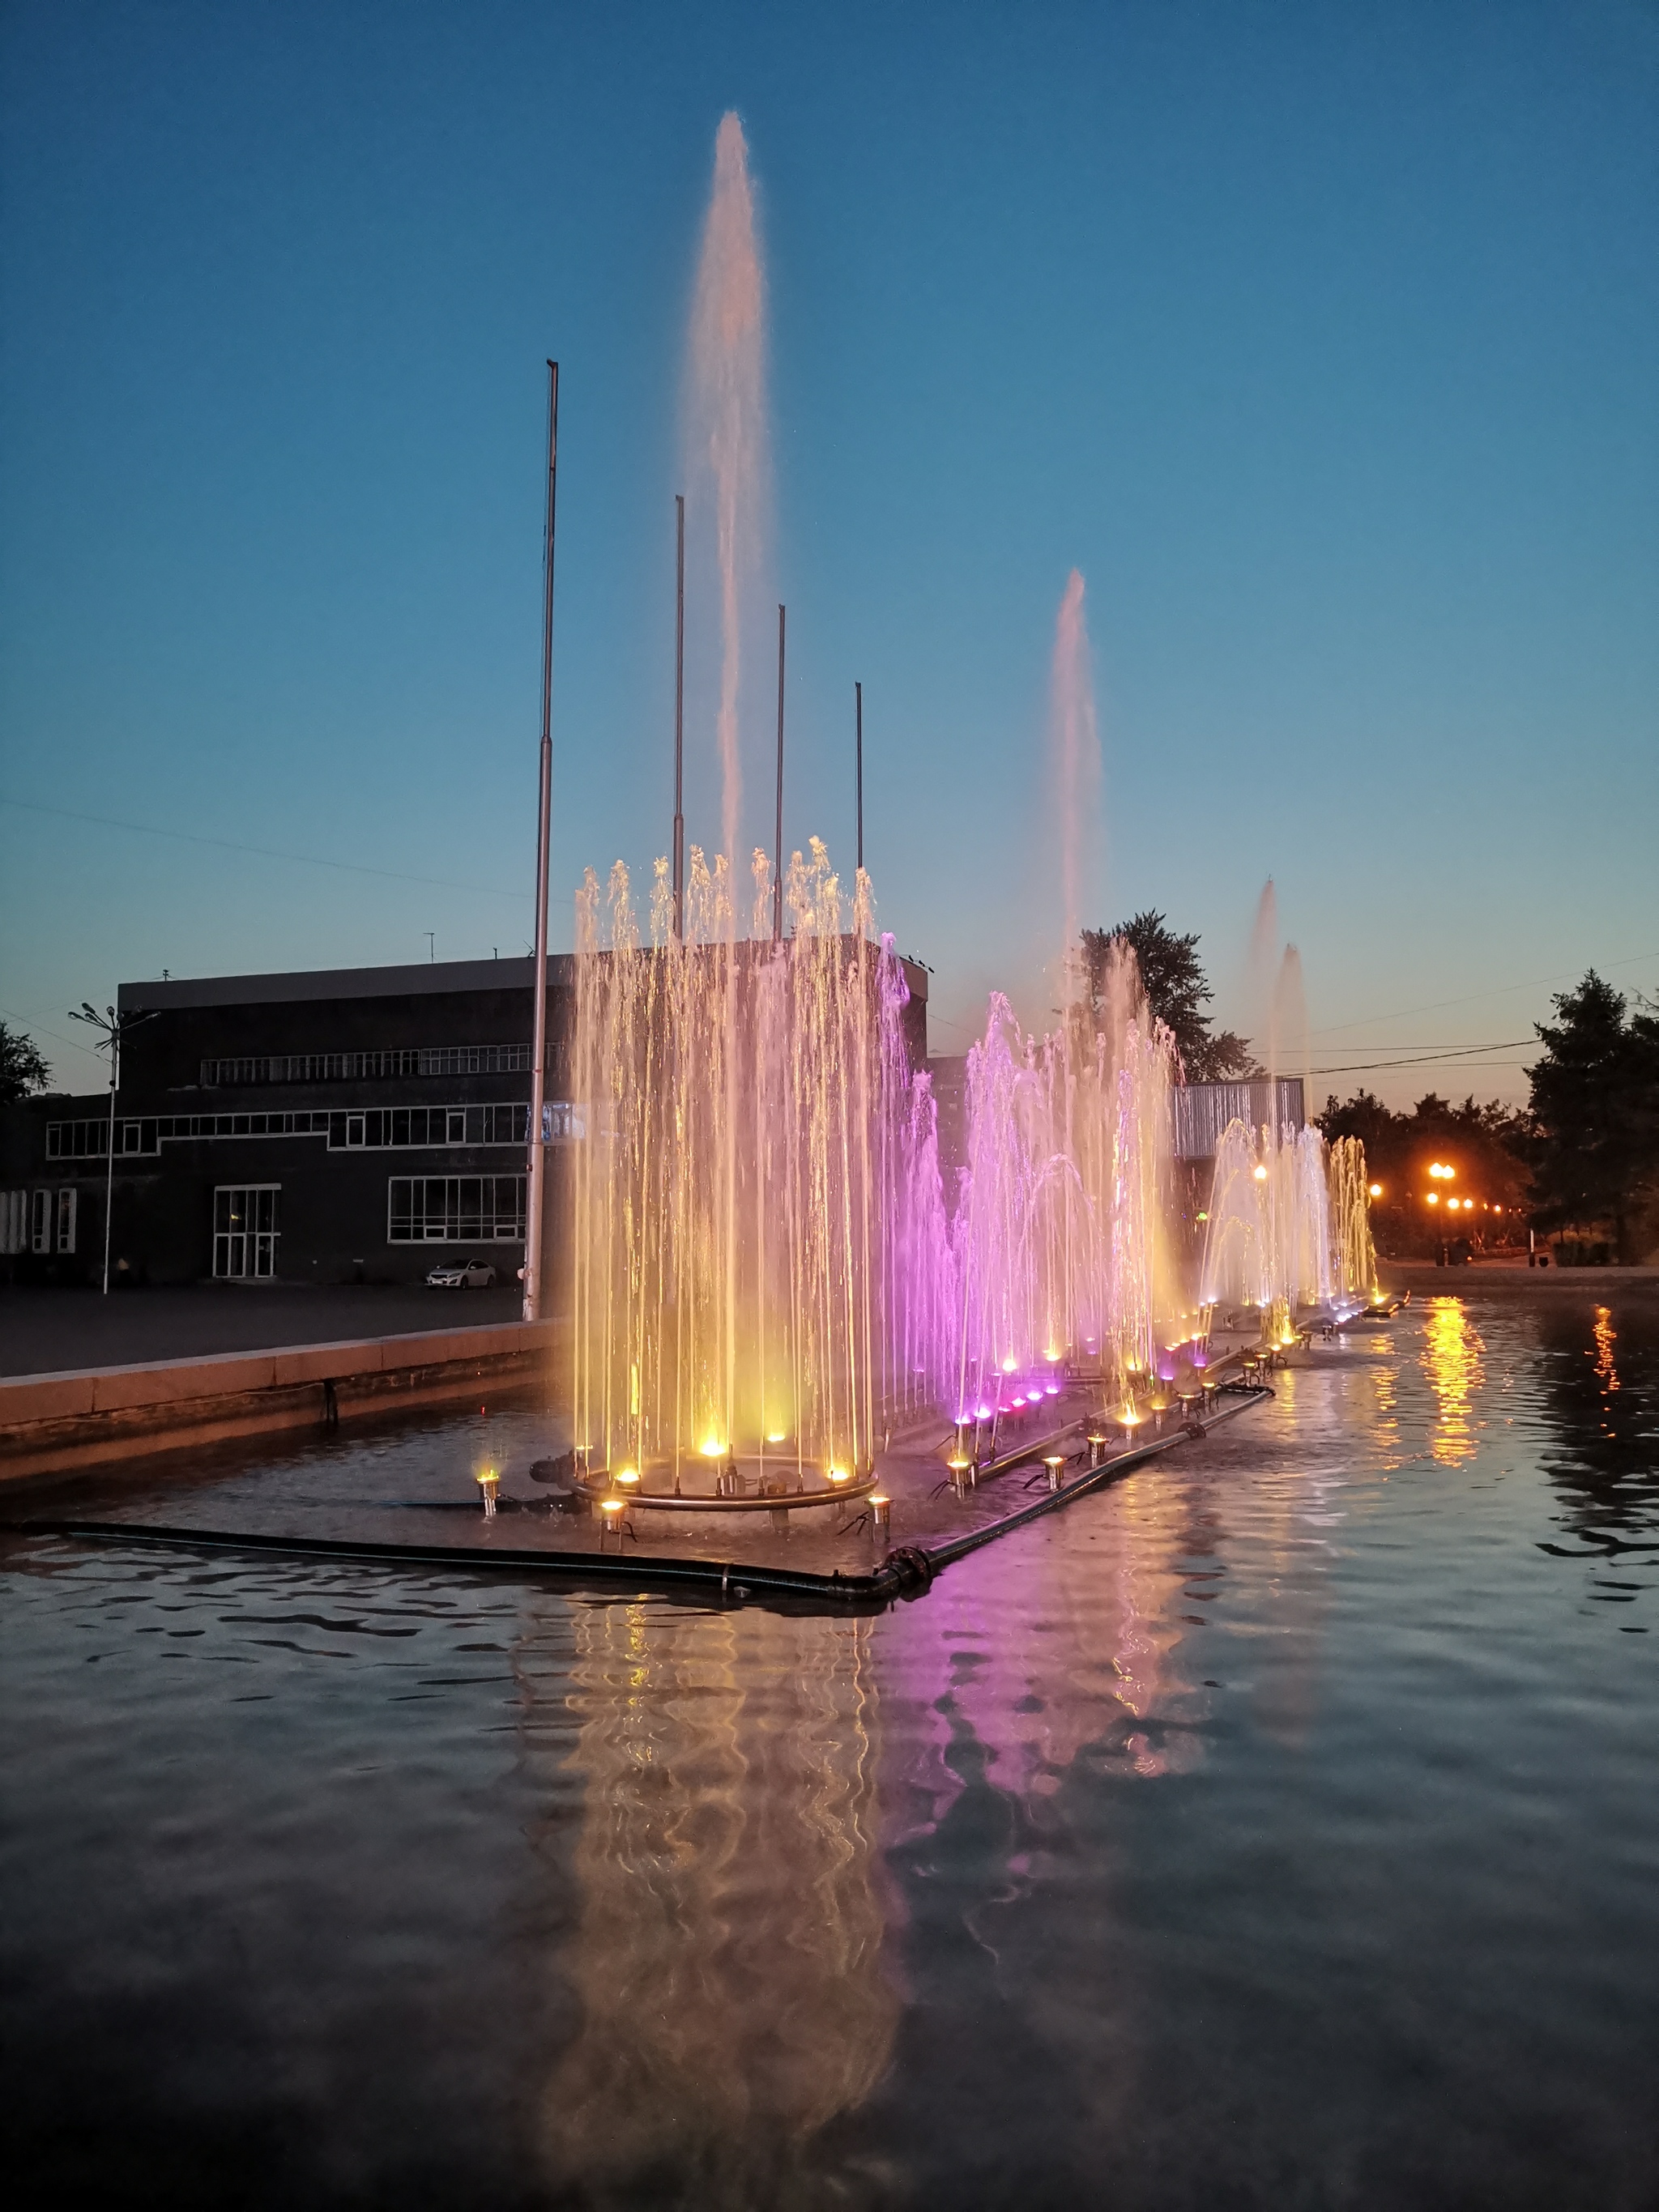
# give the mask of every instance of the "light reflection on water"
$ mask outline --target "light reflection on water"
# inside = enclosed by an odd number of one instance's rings
[[[588,1600],[456,1577],[14,1545],[5,1556],[0,2028],[27,2187],[64,2202],[88,2173],[124,2201],[170,2203],[651,2206],[1649,2204],[1659,2186],[1650,2076],[1659,2037],[1654,1595],[1659,1547],[1659,1299],[1482,1290],[1478,1279],[1283,1376],[1273,1405],[946,1573],[927,1598],[869,1621]],[[430,1422],[362,1447],[422,1468],[477,1446],[467,1424]],[[258,1495],[246,1457],[192,1496]],[[270,1462],[279,1486],[316,1479],[288,1447]]]
[[[879,1706],[866,1620],[830,1622],[753,1613],[670,1614],[649,1604],[582,1606],[562,1699],[578,1723],[574,1749],[555,1748],[583,1782],[583,1818],[573,1858],[580,1913],[562,1963],[582,2021],[552,2076],[543,2113],[550,2175],[564,2188],[659,2174],[695,2174],[713,2199],[786,2164],[792,2149],[866,2096],[888,2063],[899,2002],[881,1961],[884,1917],[873,1862],[878,1848]]]
[[[1617,1333],[1612,1326],[1610,1309],[1599,1305],[1595,1308],[1592,1327],[1595,1351],[1594,1354],[1595,1372],[1604,1389],[1609,1393],[1616,1391],[1620,1388],[1614,1357]]]
[[[1476,1422],[1474,1407],[1484,1376],[1480,1356],[1486,1348],[1462,1299],[1443,1296],[1430,1301],[1422,1353],[1423,1365],[1436,1398],[1437,1418],[1432,1448],[1435,1461],[1455,1468],[1474,1456]]]

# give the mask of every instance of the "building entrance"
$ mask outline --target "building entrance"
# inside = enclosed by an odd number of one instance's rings
[[[249,1186],[222,1186],[216,1188],[212,1273],[216,1279],[267,1279],[274,1276],[276,1249],[279,1235],[279,1183]]]

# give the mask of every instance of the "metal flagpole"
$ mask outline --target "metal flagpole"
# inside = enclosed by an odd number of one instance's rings
[[[547,1044],[547,953],[552,756],[550,728],[558,364],[550,359],[546,511],[544,548],[544,636],[535,937],[532,1103],[530,1117],[523,1316],[528,1322],[542,1318],[543,1223],[546,1153],[544,1117]]]
[[[111,1055],[110,1107],[107,1135],[106,1190],[102,1283],[102,1295],[109,1295],[112,1243],[113,1169],[115,1134],[115,1117],[118,1078],[120,1027],[113,1006],[109,1009],[109,1045]]]
[[[674,931],[677,939],[684,942],[684,861],[683,761],[684,611],[685,506],[684,495],[677,495],[677,612],[675,700],[675,805],[672,848]]]
[[[774,899],[774,943],[781,941],[783,882],[781,864],[784,745],[785,657],[786,609],[780,604],[778,636],[778,692],[775,849],[775,870]]]

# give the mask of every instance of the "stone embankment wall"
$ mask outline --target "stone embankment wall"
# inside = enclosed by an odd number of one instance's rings
[[[480,1387],[532,1381],[552,1369],[558,1324],[510,1323],[0,1380],[0,1481],[72,1469],[228,1437],[351,1420],[370,1414],[465,1399]]]

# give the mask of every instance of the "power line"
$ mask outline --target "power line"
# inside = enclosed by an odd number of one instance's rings
[[[47,1036],[78,1052],[90,1054],[95,1048],[86,1044],[84,1041],[52,1030],[13,1009],[0,1007],[0,1018],[16,1022],[31,1036],[37,1035]]]
[[[1409,1057],[1350,1064],[1312,1070],[1313,1074],[1324,1076],[1340,1073],[1364,1072],[1420,1064],[1428,1061],[1446,1060],[1474,1062],[1476,1055],[1534,1044],[1534,1039],[1507,1040],[1484,1046],[1455,1048],[1415,1054]]]
[[[465,891],[471,895],[521,902],[525,894],[486,887],[318,856],[258,847],[215,836],[88,814],[1,796],[0,805],[63,819],[298,864],[415,884]]]

